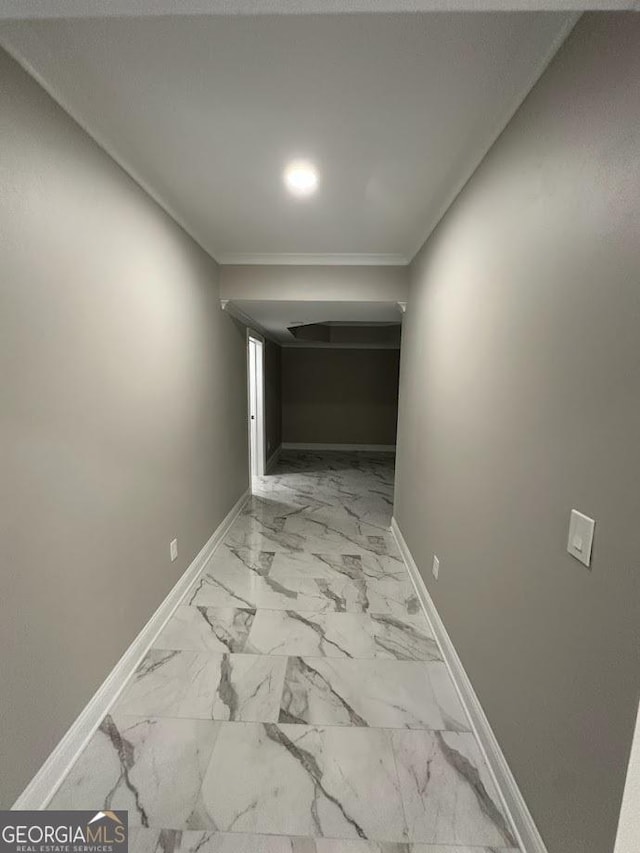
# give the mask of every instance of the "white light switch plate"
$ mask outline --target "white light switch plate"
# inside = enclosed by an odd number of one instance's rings
[[[439,573],[439,567],[440,565],[438,557],[434,554],[432,568],[432,573],[435,579],[438,579]]]
[[[176,561],[178,554],[178,544],[177,539],[173,539],[170,544],[170,555],[171,561]]]
[[[572,508],[571,515],[567,551],[586,566],[590,566],[593,539],[595,524],[595,520]]]

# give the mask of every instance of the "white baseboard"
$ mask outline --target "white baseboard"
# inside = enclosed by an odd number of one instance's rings
[[[548,853],[547,849],[513,775],[467,674],[430,595],[397,523],[394,517],[391,523],[391,530],[397,543],[428,622],[439,645],[444,659],[494,780],[506,814],[512,826],[514,834],[523,853]]]
[[[39,810],[45,808],[79,755],[95,732],[124,687],[126,683],[174,612],[190,586],[222,540],[230,526],[240,512],[250,493],[248,489],[235,504],[126,651],[35,776],[13,805],[13,810]]]
[[[277,449],[273,452],[267,461],[265,468],[265,473],[269,473],[276,465],[280,457],[282,449],[282,444],[280,444]]]
[[[283,442],[281,446],[282,450],[300,450],[323,451],[342,451],[365,452],[383,452],[394,453],[396,449],[396,445],[360,444],[342,444],[320,443],[299,443]]]

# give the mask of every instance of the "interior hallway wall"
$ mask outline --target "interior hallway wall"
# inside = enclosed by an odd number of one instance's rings
[[[219,309],[218,267],[4,52],[0,52],[0,371],[2,375],[0,511],[2,557],[0,563],[0,806],[10,806],[248,484],[245,332]],[[171,564],[168,543],[178,536],[179,558]]]
[[[640,498],[640,15],[586,14],[412,265],[411,287],[403,337],[395,516],[551,853],[608,853],[612,852],[640,688]],[[575,507],[597,520],[592,566],[589,570],[566,553],[570,509]],[[441,558],[438,582],[430,572],[434,552]]]
[[[407,300],[409,273],[407,266],[367,265],[339,265],[251,264],[247,265],[221,265],[220,281],[221,297],[232,300],[261,300],[329,302],[335,301],[402,302]]]
[[[282,353],[283,442],[290,443],[369,444],[394,445],[396,440],[399,370],[399,351],[390,349],[324,348],[284,347]]]
[[[266,453],[267,461],[278,448],[282,441],[282,371],[281,356],[282,350],[280,346],[270,340],[266,340],[264,350],[265,372],[265,419],[266,425],[265,429]]]

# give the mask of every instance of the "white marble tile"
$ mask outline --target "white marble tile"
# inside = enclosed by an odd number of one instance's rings
[[[176,649],[225,653],[243,651],[255,614],[255,609],[225,608],[213,608],[201,606],[179,606],[154,643],[154,648],[165,649]]]
[[[347,651],[334,644],[326,635],[326,614],[317,612],[300,612],[292,610],[258,610],[246,646],[246,651],[254,653],[282,655],[303,655],[337,657],[349,656]]]
[[[386,530],[389,529],[393,512],[393,492],[392,488],[384,489],[380,486],[377,490],[371,489],[364,495],[351,504],[350,509],[357,516],[361,522],[380,527]]]
[[[223,545],[238,549],[262,550],[276,552],[302,551],[306,548],[304,537],[298,533],[284,529],[288,516],[260,517],[241,515],[234,522],[225,537]]]
[[[393,731],[391,735],[394,748],[410,840],[414,842],[459,845],[515,846],[515,840],[500,805],[497,793],[473,735],[468,733],[414,731]]]
[[[353,483],[340,494],[329,511],[322,505],[318,507],[309,507],[304,515],[313,520],[335,522],[354,522],[380,528],[386,532],[389,530],[393,509],[392,489],[380,487],[371,489],[364,483]],[[320,493],[321,498],[325,496]]]
[[[406,826],[388,731],[348,728],[319,728],[295,725],[249,724],[222,724],[201,793],[201,806],[204,822],[212,823],[224,831],[249,832],[286,835],[375,838],[383,840],[406,840]]]
[[[274,579],[285,580],[291,576],[300,576],[322,578],[362,579],[368,582],[377,581],[410,583],[404,565],[400,560],[390,556],[373,554],[325,553],[314,553],[306,551],[293,553],[275,553],[269,575]]]
[[[314,496],[300,494],[293,489],[281,484],[279,487],[258,487],[243,508],[242,515],[250,516],[259,521],[314,511],[331,504]]]
[[[50,802],[48,809],[99,809],[128,810],[130,826],[157,826],[163,828],[187,828],[198,801],[203,777],[208,766],[221,723],[203,720],[147,719],[113,714],[106,717]],[[211,829],[213,824],[205,826],[200,815],[198,828]]]
[[[443,729],[451,718],[451,704],[454,697],[447,695],[447,713],[441,708],[430,679],[430,668],[443,666],[426,662],[386,660],[361,660],[290,657],[288,663],[280,709],[280,722],[320,725],[334,725],[421,729]],[[462,727],[463,714],[462,707],[457,707],[457,727]]]
[[[255,481],[255,493],[178,608],[121,698],[118,710],[105,720],[52,801],[51,808],[126,808],[130,814],[132,853],[507,853],[516,853],[496,795],[437,646],[420,611],[388,525],[393,497],[393,462],[372,454],[284,454],[278,474]]]
[[[224,541],[215,551],[205,567],[206,573],[222,578],[227,578],[234,573],[252,574],[262,578],[269,574],[274,557],[275,551],[267,547],[263,548],[242,547]]]
[[[293,579],[308,577],[329,581],[335,589],[340,591],[344,601],[339,609],[356,612],[366,612],[395,615],[401,618],[406,614],[413,615],[419,611],[420,606],[413,587],[404,568],[390,557],[366,556],[355,554],[317,554],[303,552],[294,554],[276,554],[269,575],[270,579],[289,586]],[[376,574],[383,569],[378,561],[390,562],[395,574]]]
[[[289,506],[297,505],[307,517],[340,525],[345,522],[351,525],[361,523],[388,530],[391,519],[393,503],[393,467],[387,463],[381,466],[362,464],[360,459],[352,458],[327,465],[325,460],[306,470],[301,468],[294,470],[294,464],[286,465],[287,473],[277,473],[257,480],[254,487],[260,498]],[[265,517],[264,508],[257,503],[254,508]],[[332,511],[325,514],[327,507]]]
[[[347,575],[343,572],[344,555],[330,555],[316,554],[306,551],[287,553],[279,553],[275,555],[270,573],[270,578],[285,582],[291,577],[300,577],[334,579],[339,578],[344,580]]]
[[[289,577],[279,580],[270,576],[261,579],[255,593],[256,607],[262,609],[294,609],[302,612],[347,611],[348,580],[340,578],[309,578],[290,575]]]
[[[438,662],[430,662],[428,669],[429,678],[443,721],[443,729],[451,731],[470,731],[470,723],[464,710],[456,689],[447,668],[446,664]]]
[[[316,853],[314,840],[310,838],[234,833],[224,833],[188,830],[184,831],[140,827],[131,829],[129,847],[130,853]]]
[[[405,580],[407,577],[407,571],[403,561],[400,556],[395,553],[387,554],[377,554],[369,552],[361,554],[361,563],[363,572],[368,579],[386,579]]]
[[[401,620],[391,616],[346,612],[320,612],[257,610],[245,649],[252,653],[337,658],[384,658],[404,660],[442,660],[438,646],[421,614]]]
[[[119,713],[144,716],[224,720],[277,721],[286,665],[286,658],[240,654],[219,654],[188,651],[153,649],[147,655],[118,700],[116,708]]]
[[[183,605],[223,608],[230,607],[250,609],[260,608],[269,609],[291,609],[316,612],[335,610],[344,612],[347,608],[347,581],[341,578],[330,579],[290,575],[282,579],[258,576],[243,567],[233,571],[217,569],[215,574],[205,573],[196,580],[183,599]]]
[[[355,553],[389,555],[398,556],[397,547],[390,533],[377,527],[357,522],[329,521],[323,522],[295,515],[285,519],[283,533],[290,537],[296,537],[300,545],[299,550],[305,550],[311,553]]]
[[[347,613],[342,619],[334,618],[342,614],[327,615],[327,636],[335,646],[346,650],[348,656],[355,658],[369,658],[373,657],[418,660],[442,660],[441,653],[423,617],[419,614],[412,618],[408,615],[401,619],[390,615]]]
[[[318,839],[314,840],[316,845],[316,853],[517,853],[517,848],[511,848],[480,846],[453,846],[375,842],[358,840],[336,839]]]
[[[356,506],[361,505],[366,499],[364,492],[356,489],[349,489],[340,494],[336,494],[334,486],[330,491],[316,489],[313,493],[320,498],[318,506],[311,505],[304,507],[300,513],[295,514],[292,518],[300,519],[314,525],[328,526],[330,530],[337,531],[349,535],[362,535],[362,529],[372,527],[378,533],[389,534],[390,518],[382,527],[378,524],[371,525],[352,509]]]
[[[402,618],[407,615],[416,615],[420,610],[420,606],[412,584],[408,579],[401,580],[389,579],[370,579],[362,576],[353,578],[345,586],[344,594],[345,598],[345,610],[356,612],[368,612],[374,614],[385,614]]]
[[[324,521],[317,514],[291,513],[281,516],[238,516],[225,537],[224,544],[228,548],[271,551],[277,553],[350,553],[400,556],[390,531],[369,524],[363,523],[330,508],[324,508]]]
[[[198,577],[183,599],[182,604],[192,606],[204,607],[225,608],[255,609],[256,591],[259,579],[254,576],[246,576],[240,573],[230,581],[220,579],[206,573]]]
[[[223,544],[217,548],[212,558],[208,561],[200,575],[196,578],[181,602],[184,605],[223,608],[255,609],[256,588],[264,575],[247,567],[245,556],[247,552],[234,548],[230,549]],[[259,560],[264,552],[258,551],[254,556]]]

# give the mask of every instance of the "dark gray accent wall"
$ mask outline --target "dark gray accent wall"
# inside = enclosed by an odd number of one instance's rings
[[[299,443],[370,444],[394,445],[396,437],[399,357],[399,351],[390,349],[291,348],[282,349],[283,442]]]
[[[247,486],[246,333],[220,310],[217,266],[70,118],[18,65],[0,50],[0,373],[2,377],[0,461],[0,806],[11,805]],[[180,556],[171,564],[168,543],[177,536]]]
[[[412,281],[403,336],[395,516],[473,684],[550,853],[612,853],[640,688],[640,15],[586,14],[412,265]],[[589,570],[566,553],[570,509],[576,508],[597,519],[592,565]],[[438,582],[429,572],[434,552],[441,559]]]

